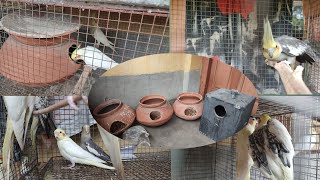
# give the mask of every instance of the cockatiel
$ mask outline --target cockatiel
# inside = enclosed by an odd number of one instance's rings
[[[118,63],[116,62],[96,48],[91,46],[88,46],[80,49],[76,48],[72,53],[71,56],[71,60],[79,64],[83,64],[83,63],[88,66],[92,67],[93,70],[97,70],[95,69],[100,68],[106,70],[110,69],[118,65]]]
[[[9,177],[10,169],[10,165],[9,161],[13,153],[13,148],[14,136],[15,136],[21,150],[25,149],[24,148],[27,130],[29,123],[30,118],[31,118],[34,107],[35,101],[35,96],[3,96],[4,103],[6,107],[7,113],[7,117],[6,132],[3,144],[2,154],[3,162],[3,167],[7,177]]]
[[[99,46],[100,44],[101,43],[106,46],[110,48],[115,52],[118,53],[115,51],[114,44],[110,41],[108,40],[106,36],[99,27],[95,19],[92,19],[90,22],[92,26],[91,25],[89,29],[90,31],[90,32],[95,39],[95,40]]]
[[[90,132],[90,127],[89,125],[85,125],[82,127],[81,140],[80,146],[85,150],[97,157],[107,162],[111,162],[111,159],[109,155],[105,153],[103,149],[101,148],[92,140]],[[127,160],[135,159],[136,157],[134,154],[134,152],[137,146],[136,145],[134,146],[130,146],[122,148],[120,148],[120,155],[121,159],[126,161]]]
[[[101,148],[92,140],[90,132],[90,127],[89,125],[85,125],[82,127],[81,138],[81,142],[80,144],[81,148],[89,152],[95,156],[107,162],[110,162],[111,160],[110,156],[106,154],[102,148]]]
[[[294,180],[293,165],[293,157],[295,153],[294,150],[293,145],[291,141],[291,137],[284,125],[276,119],[272,119],[269,115],[263,114],[260,118],[259,125],[253,134],[249,136],[249,140],[250,144],[249,152],[254,162],[254,165],[268,178],[275,180]]]
[[[68,137],[64,131],[60,128],[59,128],[54,131],[55,138],[57,139],[57,144],[61,155],[72,163],[68,168],[72,169],[75,165],[75,163],[83,164],[87,165],[91,165],[102,168],[112,170],[116,168],[112,167],[102,164],[107,162],[97,157],[96,157],[83,149],[70,138]]]
[[[285,35],[279,36],[281,37],[273,38],[271,26],[267,16],[264,20],[264,25],[263,46],[262,53],[265,58],[269,61],[277,61],[275,62],[285,61],[285,60],[289,62],[292,69],[295,70],[296,66],[306,62],[313,64],[320,57],[316,54],[317,52],[311,48],[307,42]]]
[[[255,118],[250,118],[248,123],[237,135],[237,139],[236,150],[237,154],[236,169],[236,179],[239,180],[250,180],[250,171],[252,164],[253,166],[253,161],[250,155],[249,154],[249,135],[250,135],[254,132],[257,121]]]
[[[123,140],[127,141],[133,144],[138,146],[140,145],[147,146],[151,146],[149,138],[149,134],[146,130],[146,129],[139,125],[137,125],[129,128],[124,132],[122,136]]]

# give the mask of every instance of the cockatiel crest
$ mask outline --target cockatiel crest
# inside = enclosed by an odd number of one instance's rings
[[[269,59],[270,60],[274,60],[278,58],[280,56],[281,52],[281,45],[277,42],[275,41],[273,36],[271,27],[270,23],[268,19],[268,17],[267,16],[264,20],[264,26],[263,43],[263,48],[262,52],[265,58]]]

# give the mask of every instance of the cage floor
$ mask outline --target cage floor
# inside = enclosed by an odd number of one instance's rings
[[[54,157],[41,169],[38,167],[35,168],[23,178],[25,179],[33,179],[31,180],[40,179],[108,179],[113,180],[120,179],[114,171],[104,169],[85,165],[76,164],[75,168],[71,170],[69,169],[64,169],[61,167],[66,167],[71,163],[61,157]],[[167,152],[163,153],[145,153],[142,155],[137,154],[136,156],[139,157],[135,160],[123,162],[125,175],[127,180],[144,179],[170,179],[171,174],[170,167],[170,160]]]

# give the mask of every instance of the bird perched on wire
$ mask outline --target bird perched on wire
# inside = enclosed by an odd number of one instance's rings
[[[293,145],[291,141],[291,137],[286,128],[281,122],[276,119],[272,118],[268,114],[264,114],[260,117],[260,121],[257,128],[253,134],[249,136],[249,144],[250,142],[249,152],[253,160],[255,166],[268,178],[275,180],[294,180],[293,165],[293,157],[295,153],[294,150]]]
[[[57,144],[61,155],[72,163],[68,168],[73,169],[76,163],[88,165],[91,165],[102,168],[107,169],[113,170],[116,168],[103,164],[107,162],[95,156],[88,152],[83,149],[70,138],[66,135],[65,131],[60,128],[59,128],[54,131],[55,138],[57,139]]]
[[[116,54],[117,52],[115,51],[114,44],[110,41],[108,40],[106,36],[99,27],[95,19],[93,19],[90,21],[92,26],[91,25],[89,29],[90,31],[90,32],[95,39],[95,41],[97,42],[97,46],[98,45],[102,44],[108,47],[114,51]]]
[[[253,160],[249,154],[249,136],[254,132],[257,121],[255,118],[250,118],[247,125],[237,134],[237,139],[236,150],[237,154],[236,169],[236,174],[237,180],[250,180],[250,170],[253,164]]]
[[[293,70],[299,65],[307,62],[312,65],[314,63],[319,59],[319,57],[314,49],[312,49],[308,42],[304,41],[285,35],[275,38],[273,36],[271,26],[267,16],[264,20],[264,25],[263,46],[262,53],[265,58],[269,61],[273,61],[277,62],[284,61],[288,61],[290,65]]]
[[[86,47],[80,49],[76,48],[72,53],[71,56],[71,60],[77,63],[78,64],[84,64],[88,66],[92,67],[93,70],[96,70],[98,68],[105,69],[103,70],[108,70],[118,65],[118,63],[113,60],[98,49],[94,47],[90,46],[86,46]]]

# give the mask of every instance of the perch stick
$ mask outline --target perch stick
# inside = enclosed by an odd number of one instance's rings
[[[50,106],[49,106],[46,108],[35,111],[33,111],[33,115],[38,115],[52,112],[59,109],[60,108],[64,107],[69,105],[67,99],[63,99],[65,100],[62,100]],[[77,102],[81,100],[82,98],[82,96],[78,95],[73,95],[73,98],[74,102]]]
[[[303,68],[302,66],[298,66],[294,71],[291,69],[289,65],[285,64],[285,62],[279,62],[281,63],[276,63],[274,66],[274,68],[278,71],[285,88],[287,94],[312,94],[304,82],[302,78],[302,74]]]
[[[84,66],[84,69],[76,85],[75,86],[74,90],[73,90],[72,94],[75,94],[80,95],[82,90],[83,90],[85,84],[89,76],[92,71],[92,68],[88,66]]]

